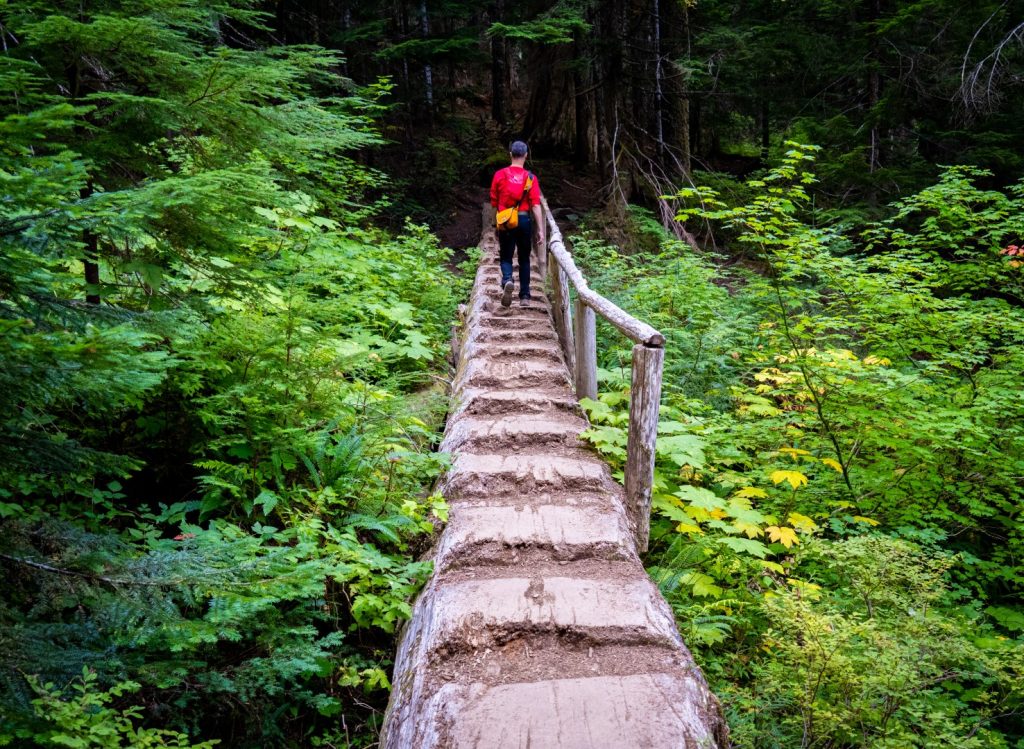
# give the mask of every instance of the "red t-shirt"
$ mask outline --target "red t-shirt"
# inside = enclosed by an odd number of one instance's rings
[[[514,206],[517,200],[524,191],[524,185],[528,172],[525,168],[517,166],[508,166],[496,172],[492,181],[490,193],[491,205],[500,211]],[[525,211],[540,204],[541,196],[538,180],[534,174],[531,187],[528,194],[524,195],[519,205],[519,211]]]

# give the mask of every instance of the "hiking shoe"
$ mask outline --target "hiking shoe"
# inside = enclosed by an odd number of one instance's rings
[[[530,307],[530,297],[522,297],[518,300],[521,308],[526,308]]]
[[[504,283],[501,301],[502,306],[506,307],[510,307],[511,303],[513,288],[513,282],[510,280]]]

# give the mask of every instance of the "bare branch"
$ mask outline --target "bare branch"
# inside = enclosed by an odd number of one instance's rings
[[[968,114],[991,111],[1002,97],[997,85],[1006,72],[1007,65],[1004,57],[1008,48],[1014,45],[1024,45],[1024,22],[1019,23],[1004,36],[990,53],[968,70],[968,58],[979,34],[992,19],[991,16],[978,30],[965,55],[962,71],[961,86],[957,94]]]

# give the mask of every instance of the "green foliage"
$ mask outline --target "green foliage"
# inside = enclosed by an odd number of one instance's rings
[[[1012,265],[1020,234],[1021,190],[982,190],[977,183],[988,175],[966,168],[949,169],[936,185],[896,203],[878,223],[829,225],[815,209],[814,149],[793,144],[777,167],[745,184],[751,199],[734,206],[709,187],[684,188],[682,219],[721,224],[729,255],[700,255],[663,235],[658,249],[622,256],[590,235],[573,243],[596,289],[621,289],[616,301],[666,334],[665,382],[658,443],[648,566],[676,612],[682,632],[724,701],[738,746],[1016,746],[1021,737],[1019,674],[1024,645],[1020,638],[1021,518],[1020,476],[1024,421],[1017,384],[1024,360],[1019,264]],[[589,439],[621,474],[627,426],[628,353],[613,330],[600,328],[604,357],[598,399],[583,403],[592,421]]]
[[[85,667],[78,683],[73,683],[63,691],[51,683],[41,684],[33,677],[28,678],[29,683],[38,696],[32,702],[36,715],[45,727],[19,731],[13,736],[0,736],[0,742],[7,743],[14,738],[31,740],[34,746],[68,747],[73,749],[127,747],[190,747],[194,749],[208,749],[220,742],[211,741],[194,744],[189,741],[187,734],[169,730],[141,728],[135,725],[142,716],[142,707],[134,706],[118,709],[109,706],[112,701],[139,690],[140,685],[132,681],[121,682],[102,692],[96,691],[97,674]],[[76,693],[67,699],[68,692]]]
[[[493,23],[488,30],[488,35],[543,44],[568,44],[573,42],[574,33],[585,32],[591,27],[584,18],[585,3],[575,1],[567,2],[563,0],[547,11],[536,17],[513,25],[500,22]]]
[[[760,641],[761,655],[745,650],[734,668],[721,661],[715,665],[730,677],[758,683],[756,694],[727,687],[724,694],[736,743],[741,746],[785,746],[798,736],[809,746],[920,747],[1008,747],[1016,744],[999,726],[1001,717],[1020,709],[1024,647],[993,631],[974,607],[950,607],[956,599],[942,580],[954,560],[930,557],[913,544],[883,537],[860,537],[828,544],[813,543],[798,561],[821,584],[812,590],[790,590],[766,597],[760,607],[766,627]]]
[[[385,701],[393,638],[430,566],[414,560],[447,509],[428,489],[448,460],[434,451],[444,399],[433,383],[444,367],[450,321],[465,282],[445,277],[449,255],[423,227],[408,224],[397,234],[370,225],[384,203],[385,177],[359,162],[381,141],[376,122],[387,81],[357,91],[339,75],[340,56],[315,46],[259,47],[267,17],[247,0],[121,3],[112,1],[87,6],[18,2],[4,9],[5,53],[0,60],[0,406],[0,561],[6,580],[0,617],[0,732],[52,746],[186,746],[190,735],[244,746],[307,745],[342,720],[358,743],[372,735],[374,710]],[[82,677],[73,700],[54,686]],[[135,689],[143,711],[123,699]]]

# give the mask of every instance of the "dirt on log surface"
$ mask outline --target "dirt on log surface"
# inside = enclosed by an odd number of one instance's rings
[[[398,646],[392,693],[380,745],[386,749],[478,748],[561,749],[685,749],[728,747],[728,731],[719,705],[681,639],[671,611],[634,552],[621,490],[606,464],[577,437],[589,425],[578,407],[538,278],[535,282],[531,307],[501,307],[496,243],[485,207],[482,256],[459,345],[453,411],[441,449],[451,453],[454,461],[443,487],[451,515],[434,552],[435,573],[419,597]]]

